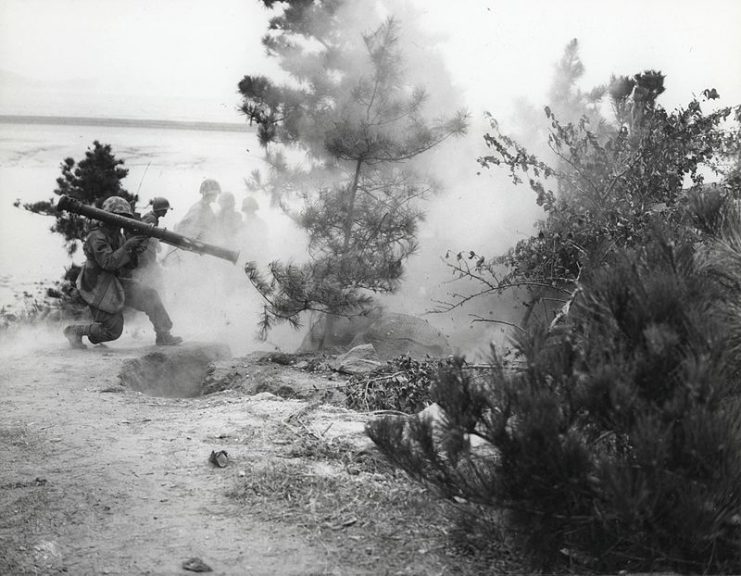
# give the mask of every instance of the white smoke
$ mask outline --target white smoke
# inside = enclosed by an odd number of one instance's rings
[[[483,138],[488,126],[482,114],[471,115],[467,136],[460,138],[452,138],[409,163],[410,167],[440,183],[442,192],[422,206],[427,215],[419,231],[419,251],[406,262],[405,280],[400,291],[392,295],[379,295],[378,300],[390,311],[421,315],[440,306],[434,301],[451,301],[462,288],[460,283],[451,283],[453,275],[442,259],[447,252],[471,251],[490,257],[502,254],[519,239],[529,236],[535,219],[541,215],[528,189],[514,187],[505,176],[481,168],[475,159],[487,153]],[[432,36],[420,28],[424,13],[410,2],[389,0],[374,2],[347,0],[335,19],[344,37],[354,39],[355,49],[348,48],[343,57],[353,59],[353,76],[370,75],[371,69],[361,38],[373,31],[389,17],[393,17],[399,26],[399,45],[403,60],[403,81],[411,86],[424,88],[428,97],[422,114],[428,119],[449,118],[467,106],[461,89],[454,84],[451,72],[438,47],[445,41],[441,35]],[[457,351],[472,355],[488,352],[489,342],[504,340],[503,323],[473,323],[470,314],[513,322],[521,312],[513,310],[512,298],[487,297],[445,314],[425,315],[427,320],[445,333]],[[305,254],[293,257],[299,263],[309,257]]]

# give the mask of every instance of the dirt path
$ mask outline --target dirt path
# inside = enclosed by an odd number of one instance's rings
[[[40,349],[5,353],[0,370],[1,409],[0,448],[0,572],[4,574],[188,574],[181,567],[184,560],[199,556],[219,574],[307,574],[328,572],[326,554],[284,523],[267,524],[224,495],[237,478],[242,477],[266,454],[271,427],[266,421],[284,419],[304,404],[300,402],[244,397],[229,392],[191,399],[153,398],[119,388],[117,375],[122,362],[148,351],[133,343],[120,342],[108,349],[71,350],[58,341]],[[222,470],[207,463],[210,451],[224,449],[230,455],[230,465]]]
[[[6,575],[188,575],[182,564],[193,557],[201,559],[219,575],[479,574],[477,567],[453,556],[445,543],[446,527],[442,506],[422,488],[404,481],[397,473],[347,459],[365,452],[354,448],[369,443],[362,430],[368,416],[336,406],[283,399],[265,392],[249,397],[244,389],[232,389],[194,398],[157,398],[121,387],[118,375],[123,363],[156,350],[126,336],[106,349],[71,350],[56,332],[34,334],[24,345],[2,346],[0,358],[0,574]],[[252,385],[283,376],[274,365],[253,367]],[[208,462],[212,451],[227,450],[230,463],[223,469]]]

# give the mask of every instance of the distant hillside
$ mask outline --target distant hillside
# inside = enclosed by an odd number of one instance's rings
[[[20,88],[24,88],[37,89],[44,88],[46,83],[38,80],[32,79],[4,69],[0,69],[0,87],[6,90],[10,87],[15,89]]]
[[[107,118],[87,117],[17,115],[6,115],[0,114],[0,123],[9,124],[30,124],[119,127],[148,128],[186,130],[233,132],[251,132],[255,129],[246,123],[229,123],[144,119]]]
[[[236,94],[223,97],[202,97],[179,93],[155,97],[131,84],[128,92],[108,92],[95,79],[87,78],[56,80],[32,78],[0,68],[0,114],[5,122],[17,122],[7,117],[22,117],[24,123],[44,123],[107,126],[128,126],[207,130],[239,130],[247,127],[239,110],[240,101]]]

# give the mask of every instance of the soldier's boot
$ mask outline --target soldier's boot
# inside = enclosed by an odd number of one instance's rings
[[[177,336],[173,336],[169,331],[167,332],[158,332],[156,335],[156,345],[161,346],[174,346],[182,343],[183,339]]]
[[[77,349],[84,349],[88,347],[83,343],[82,338],[83,336],[88,334],[88,325],[69,325],[63,329],[64,335],[67,339],[71,347]]]

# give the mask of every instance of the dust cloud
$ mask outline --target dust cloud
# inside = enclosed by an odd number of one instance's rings
[[[260,206],[251,220],[245,220],[239,233],[226,238],[216,230],[213,238],[202,240],[240,253],[235,263],[226,260],[182,250],[163,244],[160,259],[163,276],[162,298],[174,324],[173,333],[190,342],[217,342],[227,344],[235,355],[259,350],[270,351],[274,350],[291,351],[299,346],[302,333],[287,326],[280,326],[273,330],[264,342],[257,337],[257,326],[264,303],[249,281],[244,271],[244,264],[249,261],[264,269],[274,260],[299,260],[305,258],[307,242],[304,235],[284,213],[269,204],[269,200],[260,194],[236,194],[238,211],[244,198],[250,198],[252,205]],[[140,330],[146,331],[146,318],[140,315],[138,322],[145,321]],[[218,199],[212,206],[218,215]]]
[[[164,259],[162,297],[174,324],[173,333],[190,342],[216,342],[228,344],[235,355],[257,350],[296,350],[307,328],[296,331],[286,324],[273,328],[264,342],[257,339],[257,325],[264,303],[243,272],[244,263],[253,260],[264,273],[272,260],[307,262],[307,237],[266,195],[248,190],[245,181],[254,169],[266,170],[253,127],[245,126],[245,132],[226,136],[172,131],[166,134],[94,128],[94,137],[112,145],[113,151],[127,163],[127,189],[140,195],[139,212],[147,212],[147,202],[156,196],[166,196],[175,208],[159,225],[171,230],[199,198],[198,187],[204,178],[213,178],[235,196],[237,212],[247,197],[258,203],[257,217],[265,224],[262,232],[250,235],[250,226],[237,238],[221,238],[213,243],[241,252],[237,263],[178,250],[163,244],[159,259]],[[419,250],[407,262],[401,291],[391,295],[378,295],[378,301],[389,311],[421,315],[446,335],[454,349],[471,357],[487,353],[490,341],[502,342],[508,336],[501,323],[471,323],[473,315],[514,322],[520,313],[511,299],[485,298],[444,314],[427,314],[443,301],[450,301],[454,293],[469,292],[475,288],[455,281],[442,256],[470,250],[488,257],[503,253],[518,240],[531,235],[536,218],[543,217],[527,187],[516,187],[500,172],[482,169],[475,159],[489,152],[482,141],[489,125],[483,115],[470,114],[467,135],[447,141],[407,165],[438,183],[439,191],[421,206],[427,215],[418,232]],[[346,2],[345,12],[338,17],[349,37],[354,36],[358,42],[355,74],[369,65],[363,58],[362,37],[391,15],[398,21],[406,84],[424,87],[429,96],[423,113],[427,118],[450,117],[467,106],[437,47],[445,39],[420,30],[420,12],[409,2],[363,2],[356,0]],[[124,336],[137,344],[151,345],[155,337],[146,316],[139,312],[127,314]],[[42,331],[42,341],[63,339],[57,328]],[[54,162],[45,162],[49,173],[45,178],[52,183]],[[52,150],[45,154],[58,161],[63,152]],[[64,153],[79,158],[81,153],[77,148]],[[29,344],[39,341],[33,336],[28,337]],[[218,213],[218,200],[211,207]],[[498,118],[499,110],[490,110]]]
[[[49,350],[60,349],[63,341],[65,348],[68,344],[61,333],[59,325],[48,322],[35,325],[13,325],[0,331],[0,358],[8,358],[18,355],[23,355],[35,353],[47,354]]]
[[[495,322],[472,322],[474,316],[513,322],[522,314],[511,297],[486,297],[446,313],[429,313],[454,299],[456,293],[473,291],[477,288],[454,279],[443,258],[445,254],[471,250],[488,257],[502,254],[518,240],[531,235],[534,221],[543,215],[526,187],[515,188],[505,175],[482,169],[475,159],[487,153],[483,138],[488,126],[485,117],[470,115],[467,135],[452,139],[408,163],[408,167],[433,180],[439,191],[422,206],[427,215],[419,230],[419,251],[408,260],[400,292],[389,295],[376,295],[378,302],[391,312],[401,312],[422,316],[445,334],[456,352],[475,357],[488,354],[490,342],[503,343],[508,335],[505,325]],[[296,331],[284,324],[271,330],[266,343],[256,339],[256,325],[263,303],[243,272],[244,261],[255,261],[263,272],[272,260],[304,262],[308,259],[307,240],[291,219],[270,203],[268,196],[255,195],[261,207],[259,214],[266,224],[267,234],[237,247],[241,253],[237,265],[207,257],[182,253],[176,266],[166,266],[168,287],[164,296],[175,322],[174,332],[189,339],[225,341],[237,353],[260,349],[296,350],[306,330]],[[404,59],[404,83],[425,88],[428,96],[424,111],[426,118],[450,117],[466,106],[437,47],[442,38],[430,36],[419,28],[420,11],[408,2],[352,2],[346,2],[337,19],[343,27],[345,37],[357,39],[357,46],[344,55],[354,62],[353,74],[359,76],[371,70],[362,43],[362,37],[392,15],[399,25],[400,48]],[[241,190],[238,197],[254,193]],[[310,321],[308,313],[303,319],[305,324]],[[194,202],[198,199],[194,193],[189,199]]]
[[[534,222],[542,213],[526,187],[515,188],[505,176],[481,168],[475,159],[487,153],[483,138],[487,128],[487,120],[481,115],[469,115],[469,128],[465,136],[447,140],[437,147],[406,163],[406,167],[436,183],[437,192],[421,206],[427,216],[418,229],[419,251],[405,263],[406,272],[399,293],[375,296],[389,312],[400,312],[422,316],[446,335],[455,350],[470,357],[488,353],[490,341],[501,343],[508,337],[504,325],[494,322],[472,323],[472,315],[515,322],[521,312],[516,310],[512,298],[482,298],[464,307],[445,313],[428,313],[455,298],[454,293],[471,291],[477,289],[460,281],[453,282],[453,274],[442,257],[446,254],[472,250],[489,258],[501,254],[518,240],[531,235]],[[342,28],[342,37],[356,40],[356,45],[344,47],[343,57],[352,63],[352,77],[371,75],[371,68],[361,38],[378,27],[390,16],[398,23],[399,45],[403,60],[402,81],[405,85],[424,88],[428,96],[422,113],[428,119],[449,118],[466,108],[461,89],[456,86],[438,47],[445,38],[431,35],[421,29],[422,12],[410,2],[388,1],[368,3],[356,0],[345,2],[335,19]],[[304,255],[293,258],[300,262],[308,257]]]

